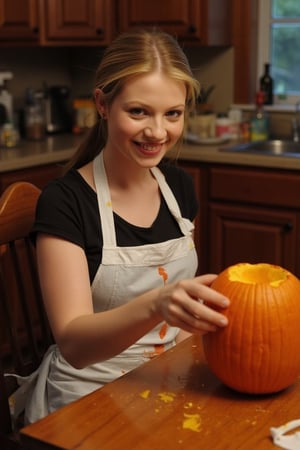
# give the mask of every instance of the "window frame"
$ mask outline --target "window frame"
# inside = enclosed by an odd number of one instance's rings
[[[257,84],[259,84],[259,80],[263,73],[265,63],[270,62],[270,41],[271,27],[272,23],[276,23],[276,20],[272,20],[271,14],[272,0],[258,0],[258,20],[257,61]],[[287,95],[284,100],[280,100],[274,92],[274,104],[294,104],[300,101],[300,95]],[[284,22],[289,22],[288,19]],[[292,22],[296,22],[293,20],[289,21]],[[300,17],[299,22],[300,24]]]

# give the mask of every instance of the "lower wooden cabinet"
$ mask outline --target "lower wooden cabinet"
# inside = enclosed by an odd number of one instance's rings
[[[53,179],[60,176],[63,172],[63,162],[61,163],[53,163],[45,165],[33,167],[7,172],[0,173],[0,194],[11,184],[17,181],[25,181],[30,182],[34,184],[41,189],[44,187]]]
[[[193,176],[200,206],[199,213],[196,220],[195,239],[199,261],[199,273],[218,273],[228,266],[240,262],[247,262],[251,263],[266,262],[280,265],[289,270],[300,278],[300,175],[299,171],[237,166],[221,164],[181,161],[181,166]]]
[[[207,212],[209,216],[209,225],[207,231],[207,236],[209,244],[209,259],[207,269],[211,271],[219,272],[229,265],[241,262],[248,262],[252,263],[265,262],[280,265],[291,271],[300,277],[300,261],[298,249],[300,244],[299,234],[300,224],[300,177],[298,171],[271,169],[211,165],[209,169],[209,208]]]
[[[215,272],[219,272],[228,266],[240,262],[245,262],[254,263],[265,262],[280,265],[291,271],[296,272],[297,244],[298,213],[291,211],[283,211],[272,208],[267,208],[237,205],[233,204],[222,204],[212,202],[209,209],[210,225],[210,247],[209,270]]]

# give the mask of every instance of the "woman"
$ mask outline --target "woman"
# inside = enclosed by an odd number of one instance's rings
[[[72,160],[64,177],[50,183],[40,197],[33,231],[36,241],[39,272],[44,301],[56,344],[48,352],[37,374],[32,374],[26,412],[27,421],[31,422],[120,376],[184,338],[187,334],[210,332],[227,325],[226,317],[209,306],[221,308],[228,306],[228,299],[210,288],[215,275],[195,276],[197,259],[192,237],[193,223],[197,210],[196,198],[190,177],[175,166],[162,163],[163,158],[180,140],[183,134],[185,118],[193,107],[198,93],[198,83],[193,77],[186,58],[176,41],[168,35],[160,32],[135,31],[119,36],[105,52],[97,71],[94,95],[99,120]]]

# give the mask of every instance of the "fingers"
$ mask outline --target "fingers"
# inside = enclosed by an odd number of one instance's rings
[[[176,326],[189,332],[189,333],[196,334],[204,334],[208,332],[212,332],[216,331],[219,327],[218,326],[213,324],[213,323],[199,317],[194,317],[187,313],[182,313],[176,322]]]
[[[225,327],[228,323],[228,318],[221,313],[216,311],[210,307],[205,304],[198,301],[190,301],[185,304],[185,320],[192,326],[197,329],[203,329],[206,331],[215,331],[219,327]]]
[[[206,276],[198,277],[192,280],[187,280],[180,282],[182,288],[191,298],[202,302],[209,305],[221,308],[225,308],[229,306],[229,299],[225,296],[209,287],[211,283],[209,280],[215,279],[215,275],[208,275]],[[207,282],[209,284],[203,284]]]
[[[215,279],[217,278],[217,275],[215,274],[203,274],[205,275],[201,275],[194,278],[194,280],[200,282],[200,283],[205,285],[210,286]]]
[[[179,327],[191,333],[204,333],[212,331],[216,331],[219,327],[223,327],[228,324],[228,320],[226,316],[221,313],[223,308],[229,307],[229,299],[225,296],[209,287],[216,275],[205,275],[189,280],[184,280],[177,283],[173,288],[171,295],[171,301],[168,309],[169,323]]]

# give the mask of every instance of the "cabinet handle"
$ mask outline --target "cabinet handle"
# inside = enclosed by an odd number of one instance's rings
[[[101,28],[97,28],[96,31],[97,34],[103,34],[103,29]]]
[[[283,226],[283,230],[284,232],[288,232],[292,230],[293,228],[293,224],[289,222],[287,224],[286,222]]]
[[[188,28],[188,32],[194,34],[192,33],[196,33],[197,29],[194,25],[190,25]]]

